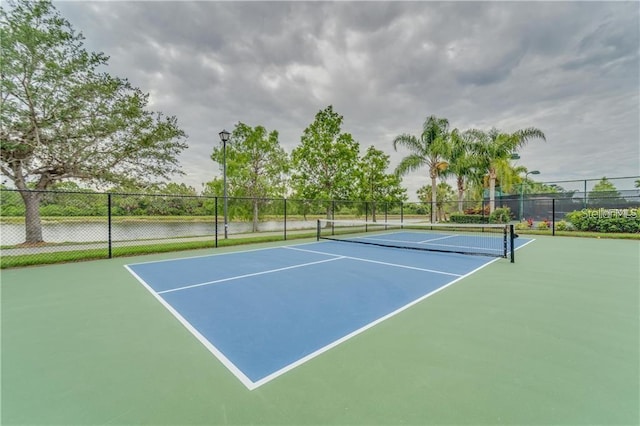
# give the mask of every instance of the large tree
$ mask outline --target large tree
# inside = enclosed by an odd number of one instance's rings
[[[67,20],[62,17],[49,1],[20,0],[9,4],[8,9],[0,8],[1,83],[0,90],[0,165],[2,173],[19,189],[25,204],[26,243],[42,242],[39,205],[43,192],[62,180],[86,181],[96,184],[138,182],[166,179],[180,171],[177,156],[188,146],[184,143],[185,133],[178,127],[176,118],[147,111],[148,96],[125,80],[98,70],[108,64],[108,57],[101,53],[88,52],[83,47],[83,35],[75,31]]]
[[[530,140],[537,139],[546,140],[544,133],[539,129],[532,127],[518,130],[512,133],[503,132],[497,129],[493,128],[487,132],[479,133],[481,137],[480,143],[475,145],[475,153],[483,164],[483,168],[488,175],[489,187],[490,212],[493,212],[495,208],[495,194],[496,180],[502,175],[503,186],[514,176],[513,172],[513,167],[510,162],[513,155]]]
[[[332,105],[316,113],[315,120],[303,132],[300,145],[293,150],[292,155],[293,173],[291,179],[293,187],[298,197],[311,200],[344,200],[352,198],[356,189],[359,146],[350,133],[342,133],[341,128],[344,118],[333,110]],[[330,207],[327,207],[327,215],[330,215]]]
[[[399,176],[394,173],[387,173],[390,161],[388,155],[372,146],[370,146],[360,161],[359,187],[357,197],[370,203],[371,207],[372,220],[376,222],[376,207],[378,203],[389,203],[406,201],[407,197],[406,193],[406,189],[401,187],[401,180]]]
[[[426,166],[431,180],[431,187],[436,187],[436,180],[446,169],[448,164],[445,160],[448,149],[448,145],[450,136],[449,127],[449,121],[445,118],[439,118],[432,115],[426,118],[423,124],[423,128],[420,136],[416,136],[409,134],[402,134],[393,139],[393,146],[396,151],[400,145],[406,148],[412,153],[403,158],[396,168],[396,174],[403,175]],[[431,208],[431,221],[436,223],[435,208]],[[436,193],[432,192],[432,206],[436,206]]]
[[[252,127],[243,123],[239,122],[233,131],[230,139],[226,145],[226,153],[227,181],[231,195],[252,198],[253,222],[253,232],[257,231],[260,204],[265,198],[276,197],[284,197],[285,191],[282,177],[289,171],[289,161],[286,153],[279,144],[277,131],[268,132],[263,126]],[[214,148],[211,158],[222,166],[224,160],[223,143]]]

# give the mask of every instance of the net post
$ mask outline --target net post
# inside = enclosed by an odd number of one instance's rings
[[[317,240],[318,241],[320,240],[321,224],[321,222],[319,218],[317,221],[317,230],[316,234]]]
[[[515,255],[514,238],[515,240],[514,225],[510,223],[509,227],[509,231],[510,237],[509,236],[511,251],[510,256],[510,262],[513,263],[515,262]]]

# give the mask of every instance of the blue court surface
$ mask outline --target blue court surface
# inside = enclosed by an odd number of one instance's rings
[[[249,389],[254,389],[424,299],[498,259],[489,257],[415,251],[331,241],[127,265],[128,270]],[[518,238],[516,248],[531,240]]]

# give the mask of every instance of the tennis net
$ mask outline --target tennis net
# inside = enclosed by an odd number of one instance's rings
[[[511,262],[515,262],[514,251],[514,235],[513,225],[507,224],[459,224],[447,223],[439,224],[412,222],[373,222],[354,220],[335,220],[319,219],[317,223],[317,240],[326,239],[388,247],[419,250],[510,258]]]

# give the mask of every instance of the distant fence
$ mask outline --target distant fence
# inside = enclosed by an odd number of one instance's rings
[[[370,202],[364,201],[227,198],[227,225],[225,233],[224,197],[52,191],[28,191],[40,197],[40,222],[30,226],[39,226],[43,242],[26,241],[25,207],[19,190],[0,190],[0,251],[3,267],[12,266],[11,259],[29,257],[27,264],[34,264],[90,258],[95,259],[158,251],[171,251],[224,245],[227,239],[250,238],[254,241],[271,241],[312,236],[319,218],[406,222],[413,221],[428,221],[433,206],[439,221],[447,221],[459,209],[481,216],[480,221],[489,221],[488,201],[465,201],[461,206],[455,201],[445,203],[401,202]],[[595,197],[593,193],[575,193],[570,197],[549,194],[497,197],[495,207],[509,207],[512,221],[523,219],[551,222],[551,229],[570,212],[587,208],[623,209],[640,207],[640,191],[619,191],[615,197]]]
[[[563,189],[564,191],[577,192],[588,192],[593,190],[593,188],[597,183],[602,181],[602,178],[591,178],[587,179],[578,179],[568,180],[550,181],[540,182],[548,186],[556,186]],[[635,188],[636,182],[640,180],[640,176],[628,176],[624,177],[607,177],[606,180],[618,189],[623,189],[623,190]]]

